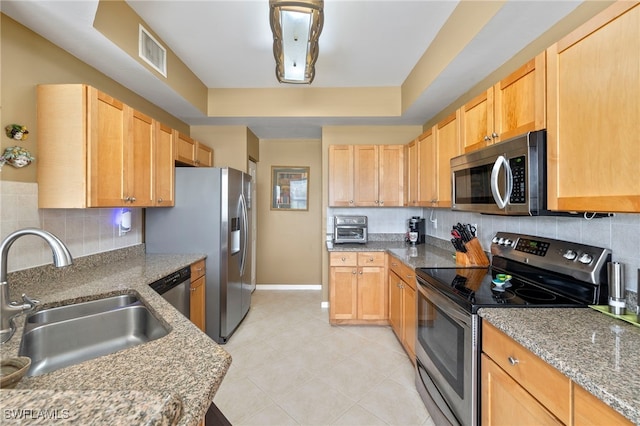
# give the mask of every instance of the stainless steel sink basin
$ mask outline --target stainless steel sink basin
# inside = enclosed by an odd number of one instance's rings
[[[27,317],[18,355],[31,357],[32,362],[26,376],[36,376],[148,342],[166,335],[168,330],[136,296],[121,295],[86,302],[47,309],[33,313]]]
[[[30,324],[56,322],[107,311],[112,309],[132,305],[140,300],[134,295],[124,294],[107,297],[91,301],[79,303],[52,308],[47,309],[33,313],[27,317],[26,322]]]

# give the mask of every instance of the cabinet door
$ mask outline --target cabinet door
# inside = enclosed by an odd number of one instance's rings
[[[574,426],[592,426],[607,425],[632,426],[632,422],[627,419],[580,386],[572,382],[574,401],[573,407],[574,411]]]
[[[415,347],[417,336],[417,307],[416,290],[410,286],[408,282],[405,282],[403,289],[403,334],[402,339],[408,352],[412,359],[415,359]]]
[[[418,204],[422,206],[429,206],[437,204],[438,196],[437,154],[434,128],[432,128],[419,137],[417,142],[418,160]]]
[[[640,7],[637,2],[617,2],[550,47],[547,52],[548,164],[548,207],[553,210],[616,212],[640,212],[640,180],[637,175],[640,162],[640,147],[637,142],[640,131],[640,104],[637,97],[640,92],[640,62],[637,55],[640,50]]]
[[[353,145],[331,145],[329,148],[329,205],[336,207],[349,207],[354,205],[354,168]]]
[[[485,426],[498,425],[522,425],[526,424],[537,425],[559,425],[563,424],[548,411],[534,398],[487,356],[482,353],[481,358],[481,424]]]
[[[354,201],[357,206],[379,206],[378,187],[379,181],[378,156],[379,154],[378,147],[374,145],[356,145],[354,148]]]
[[[123,103],[108,95],[90,87],[88,99],[89,105],[88,112],[90,116],[88,126],[89,135],[88,168],[90,207],[111,207],[124,205],[125,169],[125,122],[126,118],[125,107]]]
[[[494,96],[494,122],[493,131],[498,137],[493,139],[493,143],[508,139],[531,131],[544,129],[546,125],[546,101],[545,97],[546,83],[546,54],[544,52],[529,61],[517,70],[494,86],[493,92]]]
[[[131,127],[126,131],[127,137],[125,144],[125,183],[124,198],[126,205],[145,207],[154,205],[154,171],[155,167],[154,160],[154,124],[152,118],[126,106],[127,124]]]
[[[357,312],[357,318],[364,320],[383,320],[388,318],[387,295],[385,284],[385,275],[386,271],[384,267],[358,267]]]
[[[358,300],[357,295],[358,275],[357,267],[330,267],[330,287],[329,291],[330,305],[330,319],[334,320],[357,319],[357,308]]]
[[[156,121],[155,128],[155,206],[166,207],[174,206],[174,191],[175,185],[174,178],[175,174],[173,130],[169,127]]]
[[[438,207],[451,207],[451,179],[450,159],[461,154],[460,150],[457,113],[454,113],[436,125],[437,163],[438,189]]]
[[[378,198],[380,206],[403,206],[404,202],[404,145],[383,145],[379,147],[379,182],[378,187],[379,193]]]
[[[201,276],[201,277],[192,282],[190,288],[191,291],[190,296],[190,319],[200,330],[205,331],[205,312],[206,308],[205,306],[206,276]]]
[[[175,131],[175,161],[181,163],[194,166],[196,157],[196,141],[188,136],[180,132]]]
[[[402,284],[402,280],[394,271],[389,271],[388,277],[389,293],[389,322],[399,340],[402,341]]]
[[[418,148],[417,141],[415,140],[408,143],[406,150],[407,152],[407,194],[407,206],[418,206],[419,180],[419,171]]]
[[[464,151],[467,152],[479,149],[492,143],[494,138],[498,138],[498,135],[493,136],[494,130],[494,92],[492,87],[467,103],[460,108],[461,136]]]
[[[196,155],[195,162],[196,166],[201,167],[213,167],[213,149],[197,141],[196,146]]]

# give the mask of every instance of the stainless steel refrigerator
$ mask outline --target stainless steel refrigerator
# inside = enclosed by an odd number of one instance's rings
[[[175,206],[168,208],[152,208],[146,210],[145,235],[147,253],[206,253],[206,334],[219,343],[226,343],[249,311],[252,290],[251,285],[251,175],[229,168],[195,168],[177,167],[175,177]]]

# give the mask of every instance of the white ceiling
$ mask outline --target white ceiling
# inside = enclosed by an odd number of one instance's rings
[[[421,125],[475,85],[577,7],[582,1],[565,0],[549,1],[507,0],[501,9],[400,117],[341,117],[275,118],[255,117],[227,118],[206,116],[92,27],[98,0],[1,0],[0,7],[4,13],[188,124],[246,125],[260,138],[320,138],[322,125]],[[407,0],[325,0],[325,23],[320,39],[320,51],[313,87],[400,87],[457,5],[458,1]],[[268,0],[126,0],[133,9],[208,88],[259,88],[282,87],[276,80],[268,13]]]

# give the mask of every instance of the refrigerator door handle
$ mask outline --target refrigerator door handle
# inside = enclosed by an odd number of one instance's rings
[[[240,194],[240,201],[242,212],[242,228],[243,234],[242,249],[242,253],[240,267],[240,276],[244,275],[245,264],[247,252],[248,234],[248,215],[245,197],[244,194]]]

